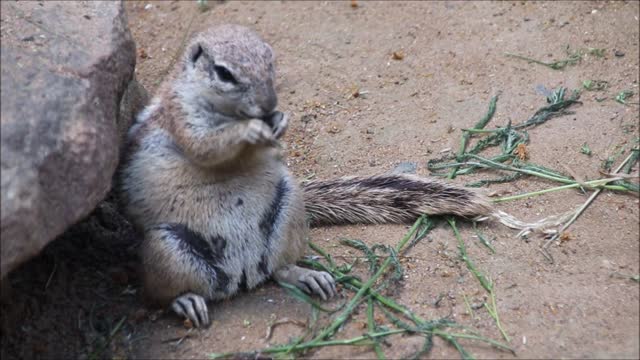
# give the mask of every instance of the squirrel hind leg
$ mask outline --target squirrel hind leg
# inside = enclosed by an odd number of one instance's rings
[[[221,262],[224,257],[224,250],[227,242],[221,237],[213,237],[206,241],[204,236],[190,229],[186,225],[173,223],[156,226],[147,231],[142,246],[142,254],[145,289],[145,294],[148,299],[165,306],[171,303],[171,307],[177,314],[190,319],[196,327],[208,325],[209,321],[206,300],[223,297],[230,295],[230,276],[222,269]]]
[[[300,267],[299,266],[290,264],[291,265],[286,265],[276,270],[273,276],[275,280],[291,284],[308,293],[320,296],[323,300],[327,300],[337,295],[335,281],[329,273],[322,271],[317,271]]]

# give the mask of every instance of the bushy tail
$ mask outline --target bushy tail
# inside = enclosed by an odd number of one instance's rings
[[[347,177],[330,180],[309,182],[303,185],[306,211],[311,220],[311,225],[346,224],[355,224],[406,223],[415,221],[421,214],[449,214],[470,217],[490,214],[492,210],[487,199],[475,191],[437,180],[404,174],[398,175],[381,175],[369,177]]]

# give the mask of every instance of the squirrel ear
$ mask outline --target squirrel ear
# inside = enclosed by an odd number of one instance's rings
[[[196,44],[196,45],[192,47],[189,58],[192,64],[195,64],[199,58],[200,58],[204,51],[201,45],[200,44]]]

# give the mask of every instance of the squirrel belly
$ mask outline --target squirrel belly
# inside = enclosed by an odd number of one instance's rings
[[[303,240],[307,231],[302,194],[295,180],[289,173],[275,149],[263,149],[259,151],[245,151],[233,163],[212,168],[202,168],[189,161],[171,140],[169,133],[160,128],[141,132],[145,135],[133,149],[120,173],[121,181],[120,186],[126,206],[127,215],[145,234],[141,249],[145,294],[149,300],[159,304],[168,304],[178,295],[189,292],[197,293],[209,300],[228,298],[241,290],[251,289],[268,279],[277,268],[296,262],[304,253],[307,244]]]

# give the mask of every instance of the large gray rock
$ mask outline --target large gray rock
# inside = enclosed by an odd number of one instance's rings
[[[21,263],[33,256],[68,227],[88,214],[109,191],[119,155],[120,136],[130,123],[131,115],[140,104],[130,104],[144,98],[133,78],[135,63],[135,45],[130,34],[123,4],[114,1],[58,2],[2,2],[1,51],[1,217],[1,278]],[[135,100],[122,98],[125,92]]]

